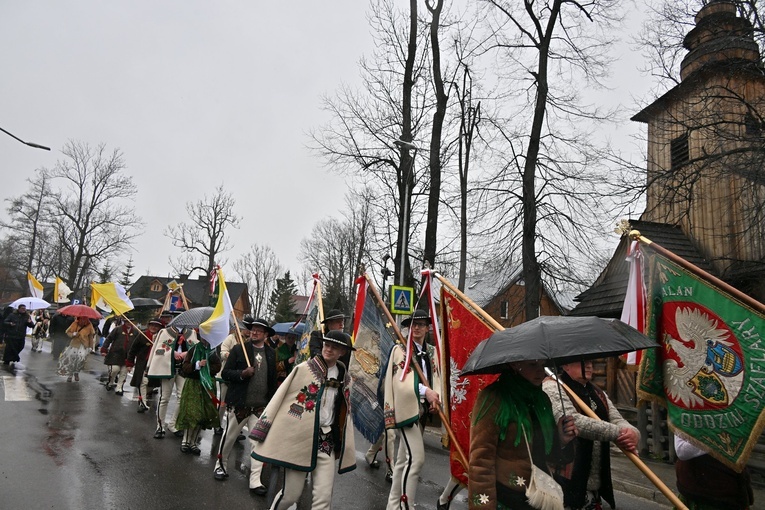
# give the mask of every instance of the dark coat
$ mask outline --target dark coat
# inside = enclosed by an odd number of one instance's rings
[[[26,336],[26,329],[35,327],[31,317],[28,312],[21,314],[16,310],[7,316],[4,321],[5,329],[5,336],[7,340],[23,340]]]
[[[147,337],[152,338],[152,333],[147,330],[143,332],[146,336],[139,334],[133,342],[128,352],[126,363],[127,366],[134,366],[134,369],[130,384],[133,387],[140,387],[141,383],[147,364],[150,351],[153,344]]]
[[[228,389],[226,395],[226,405],[233,407],[243,407],[245,404],[249,382],[252,380],[241,378],[242,371],[249,366],[243,353],[242,344],[237,344],[231,350],[225,366],[222,372],[222,379],[228,383]],[[266,356],[267,378],[267,393],[266,397],[269,401],[277,389],[276,356],[275,351],[268,345],[264,343],[264,351]],[[255,354],[252,342],[248,342],[244,345],[247,347],[247,353],[251,362],[254,362],[254,358]]]
[[[101,349],[102,353],[105,353],[104,364],[109,365],[113,365],[124,366],[131,347],[133,343],[140,334],[131,326],[126,325],[123,330],[123,326],[115,326],[105,340]],[[127,329],[127,334],[124,333]]]

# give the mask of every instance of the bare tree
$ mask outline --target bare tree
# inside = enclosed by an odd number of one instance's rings
[[[255,317],[264,317],[268,311],[268,303],[276,284],[276,280],[281,276],[284,270],[276,255],[269,246],[253,244],[249,250],[233,264],[234,269],[244,283],[248,285],[252,310]]]
[[[610,183],[608,165],[620,160],[606,144],[600,145],[592,139],[589,131],[580,129],[584,122],[606,122],[611,115],[584,103],[571,83],[576,78],[591,87],[598,87],[608,65],[609,29],[618,19],[619,2],[612,0],[593,0],[585,3],[572,0],[483,0],[489,6],[491,45],[506,65],[501,76],[515,91],[526,91],[526,104],[514,109],[504,125],[496,124],[507,144],[505,163],[495,178],[485,187],[493,197],[491,204],[501,213],[490,217],[495,221],[489,230],[503,233],[502,239],[511,240],[503,258],[509,260],[514,249],[520,245],[525,289],[525,318],[531,319],[539,315],[543,271],[554,275],[556,280],[575,279],[566,271],[587,248],[568,241],[572,237],[589,239],[598,232],[592,227],[595,219],[608,217],[605,197],[618,193],[615,188],[604,189],[603,183]]]
[[[26,179],[30,187],[25,193],[18,197],[6,199],[8,203],[7,212],[11,221],[3,222],[2,226],[10,230],[10,238],[15,241],[15,251],[23,252],[25,259],[25,270],[34,273],[43,278],[48,276],[40,265],[43,261],[40,256],[44,251],[42,245],[51,237],[44,234],[47,227],[51,212],[50,204],[52,191],[51,186],[51,180],[46,169],[38,169],[34,178]]]
[[[190,273],[196,270],[202,270],[209,279],[217,263],[222,265],[225,261],[220,259],[221,254],[231,248],[227,232],[231,228],[238,228],[241,218],[234,213],[235,201],[232,195],[224,190],[222,185],[217,187],[213,195],[194,202],[187,202],[186,207],[189,220],[167,228],[164,235],[171,239],[174,246],[181,249],[182,255],[175,260],[170,260],[171,265],[179,273]]]
[[[128,247],[133,239],[140,234],[141,221],[130,204],[138,192],[130,176],[125,174],[125,163],[120,149],[108,151],[104,143],[94,147],[84,142],[70,141],[61,149],[66,159],[58,161],[56,167],[49,172],[51,179],[59,185],[51,195],[52,208],[51,225],[56,234],[64,269],[66,283],[73,289],[81,288],[88,278],[92,277],[98,266]]]

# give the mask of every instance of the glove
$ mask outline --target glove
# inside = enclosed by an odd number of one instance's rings
[[[132,361],[128,360],[125,361],[125,366],[128,368],[132,368],[134,367],[134,363]]]

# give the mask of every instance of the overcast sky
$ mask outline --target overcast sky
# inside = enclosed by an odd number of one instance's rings
[[[328,120],[320,110],[321,95],[334,92],[342,83],[358,84],[358,58],[371,51],[372,41],[366,20],[367,0],[281,1],[276,2],[167,0],[157,2],[117,0],[5,0],[0,6],[0,126],[25,140],[52,147],[51,153],[27,147],[0,132],[0,199],[24,193],[27,179],[38,167],[53,168],[64,144],[71,139],[121,149],[138,191],[136,208],[146,224],[145,233],[135,242],[135,273],[168,274],[167,258],[179,254],[162,232],[167,226],[185,220],[185,201],[196,200],[220,184],[233,193],[243,225],[231,234],[235,249],[228,254],[230,274],[233,260],[255,242],[272,246],[283,265],[299,272],[298,244],[319,218],[340,213],[346,182],[323,166],[323,162],[305,147],[309,142],[306,132]],[[645,96],[651,81],[637,72],[641,57],[620,46],[608,102],[623,104],[627,114],[639,111],[632,98]],[[625,137],[639,129],[626,121],[615,136]],[[626,137],[619,144],[629,148]]]

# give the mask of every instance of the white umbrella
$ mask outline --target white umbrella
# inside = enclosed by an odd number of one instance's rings
[[[29,310],[47,309],[51,305],[46,301],[40,298],[32,297],[22,297],[12,302],[9,306],[17,308],[23,304]]]

